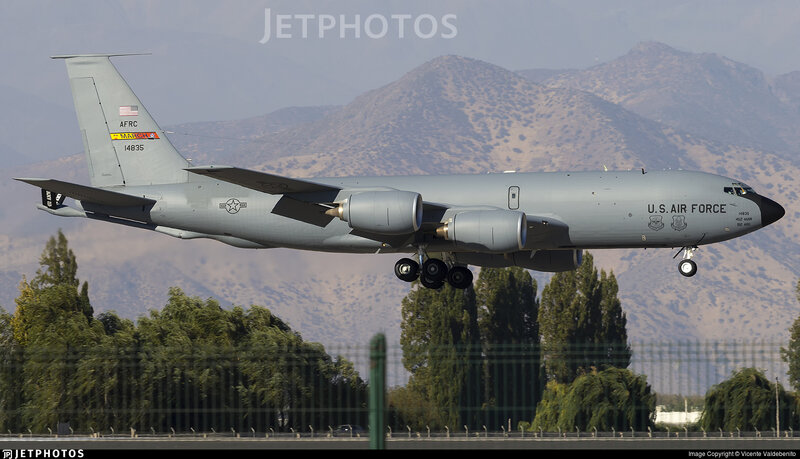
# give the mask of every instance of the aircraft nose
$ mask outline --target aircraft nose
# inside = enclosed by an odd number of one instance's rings
[[[773,223],[781,218],[785,215],[785,209],[781,205],[770,199],[762,196],[759,206],[761,214],[762,227],[766,226]]]

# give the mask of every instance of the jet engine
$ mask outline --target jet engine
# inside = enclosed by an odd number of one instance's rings
[[[337,207],[330,209],[326,213],[347,222],[351,228],[374,233],[394,235],[409,234],[418,231],[422,223],[423,211],[422,198],[420,194],[406,191],[368,191],[350,195],[348,199]]]
[[[582,262],[582,250],[578,249],[570,250],[553,250],[519,251],[508,254],[487,254],[462,252],[452,254],[457,263],[486,267],[505,267],[516,266],[537,271],[552,272],[570,271],[578,268]]]
[[[458,245],[471,250],[486,252],[504,253],[518,251],[525,246],[527,231],[527,220],[524,212],[500,210],[482,210],[480,211],[466,211],[455,214],[453,219],[436,229],[437,235],[447,240],[453,241]]]

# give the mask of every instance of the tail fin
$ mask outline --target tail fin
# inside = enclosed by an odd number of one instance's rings
[[[56,59],[65,59],[79,125],[81,130],[92,185],[98,187],[143,185],[186,182],[188,162],[179,154],[127,84],[109,58],[120,54],[78,55],[52,56]]]

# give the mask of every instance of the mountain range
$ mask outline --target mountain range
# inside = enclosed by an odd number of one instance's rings
[[[548,87],[571,88],[589,92],[638,114],[688,133],[721,143],[752,147],[780,153],[791,158],[800,148],[800,135],[796,128],[800,122],[800,71],[771,77],[757,69],[713,53],[696,54],[680,51],[661,43],[647,42],[641,43],[619,58],[584,70],[566,70],[545,72],[535,69],[520,71],[524,75]]]
[[[783,343],[788,337],[788,327],[799,313],[794,290],[800,268],[797,201],[800,140],[794,131],[800,114],[800,71],[770,78],[756,69],[717,55],[684,53],[660,43],[642,43],[616,60],[579,70],[534,69],[513,71],[483,61],[452,55],[439,57],[413,69],[393,83],[365,92],[344,106],[291,107],[253,118],[167,126],[175,146],[195,164],[230,164],[294,177],[471,173],[514,171],[695,169],[740,179],[787,208],[786,217],[766,229],[733,241],[701,247],[696,256],[700,273],[689,280],[678,274],[672,250],[614,250],[593,252],[597,266],[616,273],[631,340],[648,342],[754,339]],[[163,235],[77,219],[57,219],[35,209],[39,192],[19,182],[2,180],[0,190],[8,203],[0,208],[0,305],[11,310],[21,277],[32,276],[47,238],[62,227],[78,259],[80,278],[88,280],[95,311],[112,310],[132,319],[164,305],[169,286],[180,286],[190,295],[218,298],[224,304],[265,305],[309,339],[335,346],[365,345],[374,332],[385,332],[391,343],[399,340],[400,301],[409,288],[391,272],[396,256],[321,254],[278,249],[247,251],[208,241],[180,241]],[[88,183],[83,155],[67,151],[62,159],[3,169],[2,176],[50,177]],[[542,288],[549,275],[533,272]],[[148,94],[138,94],[146,105]]]

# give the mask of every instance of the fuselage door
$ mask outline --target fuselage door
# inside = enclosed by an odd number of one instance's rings
[[[508,208],[511,210],[517,210],[519,207],[519,198],[520,188],[517,186],[511,186],[508,190]]]

